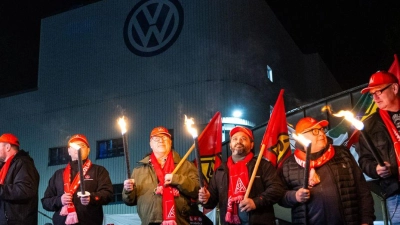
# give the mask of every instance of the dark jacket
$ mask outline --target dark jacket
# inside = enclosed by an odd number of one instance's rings
[[[293,154],[284,163],[280,173],[287,190],[285,195],[282,199],[279,204],[283,206],[292,208],[292,224],[305,224],[305,210],[307,206],[308,225],[330,224],[359,225],[362,223],[372,224],[375,218],[374,213],[374,206],[373,199],[362,172],[353,157],[348,150],[342,147],[335,146],[335,156],[319,168],[315,168],[316,172],[320,177],[321,183],[310,189],[310,199],[306,204],[298,203],[295,196],[297,190],[303,187],[304,179],[304,168],[297,163]],[[315,159],[320,157],[324,151],[311,154],[311,159]]]
[[[256,209],[249,212],[249,217],[250,225],[263,224],[261,225],[271,224],[275,224],[275,218],[273,206],[283,196],[284,192],[283,186],[281,181],[277,174],[275,167],[269,162],[263,159],[262,159],[258,168],[254,182],[250,192],[249,196],[254,202],[256,206]],[[227,210],[228,196],[229,172],[226,163],[223,163],[215,172],[209,183],[208,189],[211,195],[207,203],[203,207],[210,209],[215,208],[219,204],[221,224],[226,224],[225,217]],[[249,175],[249,181],[256,162],[256,158],[254,158],[247,164]]]
[[[163,220],[162,215],[163,211],[162,204],[162,196],[153,193],[159,182],[153,166],[149,162],[150,157],[146,156],[145,158],[138,162],[138,166],[133,171],[131,178],[135,180],[135,185],[133,191],[128,192],[124,189],[122,193],[123,200],[125,204],[130,206],[137,205],[137,211],[141,220],[141,224],[146,225],[150,223],[161,223]],[[180,191],[179,196],[175,197],[176,219],[177,224],[182,225],[189,225],[189,220],[191,199],[197,199],[199,188],[199,179],[197,170],[193,163],[185,160],[181,167],[173,176],[171,186],[175,187]],[[181,158],[177,152],[173,151],[173,158],[175,166],[180,162]]]
[[[3,185],[0,185],[0,225],[37,225],[38,205],[38,195],[39,175],[35,167],[33,159],[23,150],[19,150],[12,161],[8,171]]]
[[[379,181],[382,191],[381,195],[385,198],[389,197],[395,194],[399,194],[399,187],[398,174],[399,174],[396,156],[393,143],[385,125],[382,120],[378,111],[369,117],[364,121],[365,131],[368,135],[373,144],[376,148],[383,161],[386,161],[390,163],[390,168],[392,176],[386,178],[382,178],[377,174],[376,169],[378,164],[371,152],[371,149],[367,148],[366,142],[364,136],[360,136],[359,142],[356,146],[356,150],[359,156],[358,162],[364,173],[370,177],[374,179],[379,179]]]
[[[73,197],[73,201],[79,221],[79,224],[86,225],[101,225],[103,221],[103,211],[102,206],[107,204],[113,199],[113,187],[107,170],[103,167],[98,165],[92,164],[91,168],[86,173],[84,182],[85,184],[85,191],[90,192],[90,203],[86,206],[81,204],[80,200],[76,193],[80,191],[79,186]],[[53,221],[54,225],[65,225],[66,216],[61,216],[60,213],[62,206],[61,197],[64,193],[64,188],[63,175],[64,169],[58,169],[50,179],[47,188],[41,201],[44,209],[50,211],[55,211],[53,215]],[[77,161],[73,161],[71,164],[71,170],[74,176],[77,172]]]

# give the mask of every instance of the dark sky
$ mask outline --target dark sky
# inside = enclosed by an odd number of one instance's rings
[[[396,0],[361,0],[357,1],[351,0],[334,1],[320,0],[295,1],[289,0],[266,0],[278,18],[285,27],[304,54],[318,52],[340,84],[343,89],[348,89],[368,82],[369,76],[377,70],[388,69],[393,61],[393,55],[400,52],[400,1]]]
[[[319,0],[266,0],[278,18],[304,54],[319,53],[341,86],[345,90],[368,82],[369,76],[374,72],[381,69],[388,69],[393,61],[393,54],[400,53],[400,0],[360,0],[356,1],[348,0],[337,1]],[[35,90],[37,86],[37,80],[40,30],[40,19],[52,15],[99,1],[100,0],[1,0],[0,5],[0,54],[0,83],[5,84],[0,91],[0,97],[22,92],[21,90]],[[244,4],[248,0],[243,0]]]

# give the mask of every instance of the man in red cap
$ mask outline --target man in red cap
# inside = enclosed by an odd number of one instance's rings
[[[137,210],[140,218],[143,225],[157,225],[161,224],[166,225],[189,225],[189,218],[191,198],[196,200],[199,187],[199,177],[196,167],[186,159],[176,173],[172,174],[176,166],[181,160],[180,155],[171,148],[172,144],[171,135],[166,127],[159,126],[152,130],[150,136],[150,145],[152,152],[140,161],[138,166],[134,169],[130,179],[125,180],[122,196],[125,203],[130,206],[137,205]]]
[[[254,140],[252,131],[246,127],[237,126],[230,131],[230,147],[232,154],[225,163],[222,164],[214,173],[207,188],[202,188],[199,193],[199,200],[205,208],[212,209],[219,205],[221,224],[227,225],[230,224],[244,224],[249,225],[258,224],[262,225],[275,224],[275,218],[273,205],[280,200],[284,193],[282,183],[278,175],[274,166],[266,160],[262,159],[260,162],[255,179],[248,198],[244,197],[253,171],[256,163],[252,150],[254,146]]]
[[[75,134],[69,139],[68,144],[69,145],[68,152],[71,158],[71,162],[69,162],[65,168],[57,170],[50,179],[47,188],[41,201],[44,209],[50,211],[54,211],[53,218],[54,225],[74,224],[91,225],[99,225],[103,224],[103,212],[102,205],[108,204],[113,199],[113,187],[107,170],[103,167],[92,163],[88,157],[90,152],[89,142],[85,136],[81,134]],[[80,197],[80,188],[79,163],[78,148],[80,149],[84,179],[84,189],[85,193]]]
[[[391,73],[384,71],[378,71],[371,76],[368,87],[364,88],[361,93],[369,93],[378,107],[377,111],[364,120],[365,132],[372,143],[374,150],[368,147],[365,136],[360,136],[358,145],[356,146],[356,150],[359,155],[358,162],[364,173],[373,179],[379,180],[382,194],[386,199],[387,207],[392,224],[400,224],[400,175],[399,171],[400,163],[400,137],[399,133],[400,129],[400,105],[399,84],[397,78]],[[385,165],[379,165],[374,156],[373,151],[381,157]]]
[[[20,144],[18,138],[12,134],[7,133],[0,136],[0,219],[0,225],[13,224],[37,225],[38,197],[39,175],[32,158],[24,150],[20,150]]]
[[[305,147],[296,141],[296,148],[293,154],[284,161],[280,174],[285,186],[286,191],[285,195],[279,203],[281,206],[292,208],[292,224],[306,224],[310,225],[333,224],[338,224],[371,225],[375,219],[373,199],[362,172],[348,149],[341,146],[333,146],[328,139],[325,133],[325,127],[328,126],[328,121],[324,120],[318,121],[310,117],[306,117],[299,120],[295,128],[296,135],[301,136],[310,141],[310,159],[309,163],[310,167],[308,180],[306,182],[305,171],[306,158]]]

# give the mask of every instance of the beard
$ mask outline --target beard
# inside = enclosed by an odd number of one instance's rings
[[[234,145],[236,146],[231,147],[232,155],[244,156],[247,155],[247,151],[248,152],[246,148],[243,144],[238,143],[236,144]]]

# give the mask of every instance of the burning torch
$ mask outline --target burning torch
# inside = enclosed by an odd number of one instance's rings
[[[81,152],[81,147],[78,145],[74,143],[70,143],[70,147],[71,147],[77,151],[78,159],[78,165],[80,181],[80,192],[77,192],[77,195],[80,197],[85,196],[89,196],[90,194],[89,192],[85,191],[84,179],[83,168]]]
[[[131,177],[130,165],[129,158],[129,154],[127,141],[127,137],[126,132],[127,132],[125,119],[124,120],[124,116],[120,118],[119,117],[118,123],[120,127],[122,136],[123,143],[123,147],[125,159],[126,165],[127,175],[127,179],[130,179]]]
[[[198,144],[198,133],[196,128],[192,127],[194,124],[193,118],[188,119],[186,115],[185,116],[185,124],[189,133],[192,135],[194,142],[194,146],[197,166],[200,184],[201,189],[204,186],[202,172],[201,164],[200,155]]]
[[[305,147],[306,151],[306,156],[304,169],[304,178],[303,187],[304,189],[308,189],[309,183],[309,178],[310,164],[311,146],[311,141],[306,138],[302,135],[300,134],[296,135],[294,132],[292,135],[295,140],[298,141]]]

